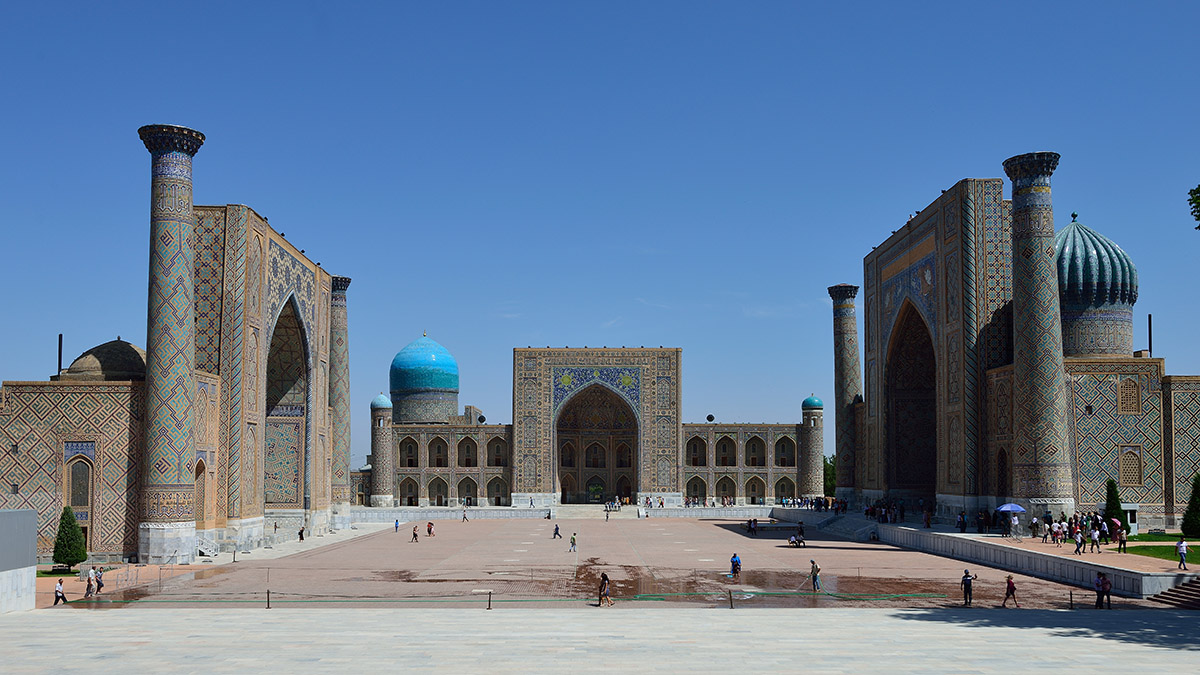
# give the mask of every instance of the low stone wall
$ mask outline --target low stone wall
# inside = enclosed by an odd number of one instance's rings
[[[975,538],[925,531],[901,525],[879,525],[877,530],[880,541],[893,545],[1003,569],[1022,574],[1081,587],[1091,591],[1096,572],[1104,572],[1113,583],[1113,593],[1122,597],[1145,598],[1163,592],[1198,577],[1194,574],[1147,573],[1080,560],[1020,549]]]
[[[37,512],[32,510],[0,510],[0,613],[15,611],[31,610],[35,608],[36,586]]]
[[[701,518],[724,519],[748,519],[755,518],[764,519],[772,517],[773,508],[766,506],[733,506],[731,507],[673,507],[644,509],[644,507],[638,507],[639,517],[656,518]]]
[[[401,523],[445,520],[462,520],[463,508],[433,507],[408,507],[384,508],[355,506],[350,508],[350,520],[354,523],[393,523],[398,519]],[[545,519],[548,512],[553,518],[555,509],[551,507],[537,508],[491,507],[470,507],[466,509],[468,519]]]

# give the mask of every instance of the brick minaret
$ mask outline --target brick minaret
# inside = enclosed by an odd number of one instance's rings
[[[835,388],[834,397],[837,491],[837,498],[850,500],[854,497],[856,463],[855,452],[855,426],[854,403],[862,394],[862,387],[855,306],[853,302],[860,287],[849,284],[840,284],[827,288],[833,303]]]
[[[392,405],[387,395],[382,393],[371,403],[371,466],[370,507],[392,507],[395,487],[395,476],[393,456],[394,450],[392,427]]]
[[[329,369],[332,416],[333,453],[332,460],[332,499],[334,515],[334,529],[349,528],[350,480],[350,443],[351,435],[350,414],[350,380],[348,346],[348,321],[346,292],[352,280],[348,277],[334,276],[332,280]]]
[[[150,214],[150,244],[145,395],[145,439],[142,490],[142,520],[139,531],[139,563],[191,562],[196,551],[195,517],[193,511],[195,444],[192,427],[195,387],[194,272],[192,178],[192,159],[206,138],[199,132],[174,125],[147,125],[137,131],[152,156],[152,196]]]
[[[800,469],[798,498],[810,498],[824,496],[823,409],[821,402],[814,396],[805,400],[802,410],[802,426],[800,432],[800,448],[799,462]]]
[[[1003,163],[1005,171],[1013,183],[1012,251],[1014,368],[1013,385],[1014,428],[1016,437],[1011,460],[1012,475],[1007,494],[1025,505],[1033,514],[1047,510],[1070,513],[1074,511],[1074,487],[1069,448],[1060,304],[1058,289],[1050,179],[1060,157],[1057,153],[1039,152],[1012,157]],[[1006,491],[1001,477],[1001,497]]]

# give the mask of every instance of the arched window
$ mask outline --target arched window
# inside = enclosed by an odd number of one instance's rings
[[[782,437],[775,443],[775,462],[776,466],[785,467],[792,467],[796,466],[796,462],[795,443],[789,437]]]
[[[1143,471],[1141,453],[1141,448],[1137,446],[1122,446],[1120,450],[1119,467],[1119,481],[1122,486],[1143,486]]]
[[[468,468],[477,466],[478,462],[477,457],[477,447],[475,443],[472,439],[467,438],[460,441],[458,448],[458,466]]]
[[[716,462],[717,466],[736,466],[736,445],[733,440],[728,437],[723,437],[717,441],[717,453]]]
[[[585,467],[590,468],[606,468],[606,455],[605,448],[599,444],[592,444],[587,449],[585,453]]]
[[[565,467],[572,468],[576,466],[575,453],[573,446],[569,443],[565,443],[560,450],[560,466]]]
[[[418,467],[418,455],[416,442],[411,438],[405,438],[401,443],[400,461],[399,464],[400,467],[414,468]]]
[[[616,464],[617,468],[628,468],[632,467],[632,452],[629,446],[622,443],[617,447],[616,454]]]
[[[445,441],[439,438],[435,438],[430,444],[429,449],[429,454],[430,460],[429,465],[432,467],[448,467],[447,447]]]
[[[489,443],[488,462],[489,466],[498,467],[503,467],[508,465],[507,456],[507,443],[499,439],[494,439]]]
[[[761,438],[753,437],[747,441],[745,449],[745,466],[757,467],[766,465],[765,444]]]
[[[1138,415],[1142,413],[1142,409],[1140,387],[1138,380],[1131,378],[1124,378],[1119,381],[1118,388],[1118,414],[1123,414]]]
[[[71,507],[87,509],[90,505],[91,487],[91,465],[85,460],[76,460],[69,466],[70,484],[69,499]]]
[[[703,438],[695,437],[688,441],[687,450],[687,465],[694,467],[702,467],[707,465],[707,458],[706,443]]]

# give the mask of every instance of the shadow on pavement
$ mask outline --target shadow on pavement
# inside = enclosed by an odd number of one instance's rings
[[[1196,623],[1200,613],[1184,610],[1171,610],[1165,609],[1112,611],[1100,610],[1005,610],[956,608],[958,609],[919,609],[897,612],[895,617],[907,620],[937,622],[982,628],[1011,627],[1050,631],[1057,637],[1086,637],[1181,650],[1200,651],[1200,644],[1196,639]]]

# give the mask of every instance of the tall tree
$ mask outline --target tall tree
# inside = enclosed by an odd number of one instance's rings
[[[825,496],[832,497],[836,495],[836,469],[834,459],[828,456],[823,456],[824,468],[824,492]]]
[[[1121,502],[1116,481],[1111,478],[1107,480],[1106,490],[1105,517],[1108,519],[1115,519],[1119,520],[1123,529],[1129,531],[1129,523]]]
[[[1197,473],[1193,478],[1191,495],[1182,522],[1181,529],[1184,535],[1194,538],[1200,538],[1200,473]]]
[[[60,520],[53,555],[54,562],[72,567],[86,560],[88,555],[83,533],[70,507],[64,507]]]

